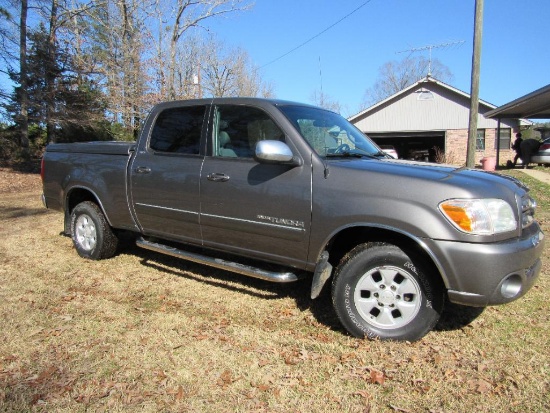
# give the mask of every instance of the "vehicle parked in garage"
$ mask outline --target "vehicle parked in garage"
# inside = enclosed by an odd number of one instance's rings
[[[394,146],[390,145],[379,145],[380,149],[387,154],[391,156],[395,159],[398,159],[398,154]]]

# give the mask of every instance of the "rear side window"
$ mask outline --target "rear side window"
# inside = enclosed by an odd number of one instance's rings
[[[192,106],[186,107],[167,109],[162,112],[158,116],[151,134],[150,143],[150,148],[155,151],[174,153],[191,154],[199,154],[202,129],[206,106]]]

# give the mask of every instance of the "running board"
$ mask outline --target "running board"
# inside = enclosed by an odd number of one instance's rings
[[[146,240],[139,237],[136,241],[137,246],[145,249],[183,259],[216,268],[272,282],[285,283],[297,281],[300,278],[295,274],[291,272],[279,272],[267,271],[259,268],[204,255],[193,253],[162,244]]]

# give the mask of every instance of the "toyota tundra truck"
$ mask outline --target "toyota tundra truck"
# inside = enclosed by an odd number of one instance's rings
[[[286,283],[307,277],[311,282],[311,298],[316,298],[330,279],[333,308],[344,328],[353,336],[395,340],[419,340],[435,326],[446,302],[476,308],[507,303],[522,297],[534,285],[541,268],[544,235],[534,217],[537,202],[530,197],[528,188],[516,179],[474,169],[393,159],[339,114],[318,107],[285,101],[249,98],[218,98],[160,103],[151,110],[137,142],[97,142],[48,145],[42,161],[43,199],[44,206],[64,213],[64,232],[71,237],[78,255],[96,261],[114,256],[122,233],[133,233],[139,247],[264,280]]]

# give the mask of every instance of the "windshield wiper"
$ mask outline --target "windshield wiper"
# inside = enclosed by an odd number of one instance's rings
[[[346,152],[331,153],[327,153],[326,156],[327,158],[332,157],[350,157],[359,158],[366,157],[374,159],[379,159],[381,155],[382,156],[385,156],[386,154],[382,152],[373,153],[369,153],[365,152],[364,153],[356,152],[344,151]]]
[[[327,152],[326,157],[353,157],[360,158],[365,156],[369,156],[369,154],[365,154],[354,152],[345,151],[345,152],[332,153],[328,153]]]
[[[389,158],[395,159],[386,153],[382,151],[379,151],[373,154],[371,155],[378,158],[382,157]]]

